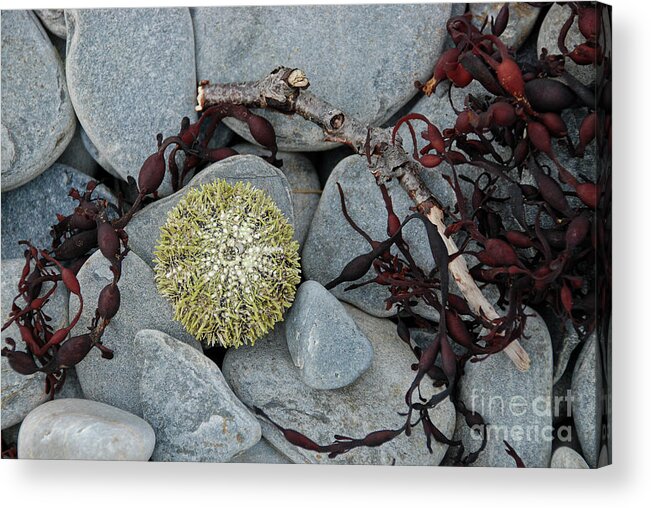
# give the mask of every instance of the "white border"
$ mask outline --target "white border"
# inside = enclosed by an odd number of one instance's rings
[[[37,506],[92,507],[156,504],[163,506],[249,506],[313,508],[323,506],[413,506],[448,507],[566,507],[578,502],[583,506],[640,506],[643,498],[649,500],[649,471],[651,434],[646,426],[651,420],[650,378],[649,295],[650,252],[648,239],[650,233],[648,204],[651,200],[649,149],[651,145],[649,78],[649,58],[651,26],[650,2],[631,0],[611,0],[614,7],[615,68],[614,91],[615,116],[614,253],[615,278],[614,307],[614,466],[597,471],[412,468],[341,466],[267,466],[236,464],[193,464],[2,461],[0,465],[0,491],[5,507]],[[122,1],[87,2],[63,0],[20,2],[20,8],[216,5],[222,2],[194,0]],[[258,4],[263,2],[229,1],[222,4]],[[316,3],[288,0],[274,4]]]

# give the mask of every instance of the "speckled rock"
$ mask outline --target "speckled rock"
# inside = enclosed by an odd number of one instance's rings
[[[96,177],[100,169],[100,165],[87,150],[82,139],[83,127],[77,122],[74,135],[70,142],[62,154],[55,162],[72,167],[92,177]]]
[[[525,372],[517,371],[510,359],[504,354],[493,355],[481,362],[466,364],[465,374],[460,383],[460,398],[468,408],[480,413],[488,425],[488,440],[486,448],[472,465],[478,467],[515,467],[515,462],[504,450],[503,440],[508,440],[528,468],[548,467],[551,459],[552,443],[552,376],[553,368],[551,339],[543,320],[535,313],[527,321],[524,333],[528,338],[520,341],[531,358],[531,368]],[[478,432],[469,428],[463,420],[459,418],[454,439],[461,439],[467,451],[478,449],[482,438]]]
[[[229,462],[234,463],[246,463],[269,464],[290,464],[292,463],[288,458],[273,447],[267,440],[263,438],[257,444],[245,451],[232,458]]]
[[[560,54],[557,42],[560,29],[567,20],[571,12],[570,6],[554,3],[547,13],[542,23],[538,36],[537,49],[537,53],[540,54],[543,48],[547,48],[550,54]],[[566,70],[573,75],[586,86],[595,81],[596,77],[596,71],[594,66],[590,65],[584,65],[580,66],[576,64],[568,58],[566,58],[565,65]],[[578,28],[578,22],[576,18],[567,35],[565,42],[566,47],[571,51],[576,46],[587,41],[580,32]]]
[[[552,456],[550,466],[552,468],[575,469],[590,469],[590,468],[583,458],[575,451],[571,448],[567,447],[561,447],[556,449]]]
[[[33,12],[22,10],[3,10],[1,19],[2,29],[2,44],[1,97],[2,109],[1,132],[1,154],[2,192],[10,191],[28,182],[50,167],[66,148],[74,133],[75,117],[66,85],[63,65],[56,50]]]
[[[95,161],[106,171],[113,176],[117,178],[121,178],[120,174],[116,171],[108,160],[103,156],[99,152],[88,136],[80,125],[80,137],[83,145],[86,150]]]
[[[154,250],[160,235],[160,228],[166,223],[168,212],[177,205],[190,188],[211,182],[218,179],[223,179],[232,184],[237,181],[249,182],[253,187],[263,190],[273,199],[290,223],[294,225],[291,192],[287,179],[281,171],[258,157],[251,155],[242,155],[229,158],[205,168],[182,189],[174,194],[149,205],[135,216],[126,229],[130,237],[130,248],[151,266],[153,266]]]
[[[46,28],[52,33],[58,37],[64,39],[66,38],[66,27],[64,11],[63,9],[40,9],[34,10],[35,13]]]
[[[325,285],[337,277],[345,265],[356,256],[367,253],[371,250],[369,243],[349,225],[341,210],[341,203],[336,183],[340,184],[343,189],[349,214],[355,222],[375,240],[386,239],[386,211],[380,190],[368,169],[366,159],[357,155],[352,155],[339,163],[331,175],[324,189],[302,252],[302,262],[306,277]],[[391,295],[385,286],[371,284],[349,291],[343,291],[350,284],[344,283],[331,290],[338,299],[352,304],[368,313],[380,317],[386,317],[396,314],[396,308],[387,311],[384,300]],[[413,220],[403,231],[416,261],[426,270],[431,270],[435,265],[430,251],[424,226]],[[414,204],[396,181],[392,181],[387,184],[396,214],[402,219],[411,213],[408,208]],[[362,282],[375,277],[374,271],[370,270],[368,274],[357,282]]]
[[[309,386],[316,389],[335,389],[344,387],[356,381],[371,366],[373,359],[373,349],[369,341],[359,329],[340,302],[317,281],[307,281],[300,285],[294,302],[285,319],[285,334],[288,348],[294,364],[299,370],[303,381]]]
[[[509,22],[504,32],[499,38],[509,47],[517,50],[524,42],[531,32],[535,24],[541,9],[538,7],[534,7],[525,2],[509,2]],[[488,17],[488,25],[490,28],[490,17],[494,18],[498,15],[505,2],[494,2],[490,3],[470,3],[470,11],[475,18],[474,24],[480,26],[485,18]]]
[[[26,376],[15,372],[10,366],[6,357],[2,356],[0,360],[1,366],[1,417],[2,429],[10,427],[20,422],[33,409],[49,398],[45,392],[45,374],[37,373]],[[1,265],[1,309],[0,324],[4,324],[10,313],[13,299],[17,293],[17,285],[25,263],[25,259],[3,259]],[[67,291],[63,290],[55,293],[46,308],[48,315],[53,318],[51,325],[57,329],[68,325],[68,298]],[[1,333],[1,347],[6,346],[5,339],[11,337],[16,341],[17,350],[25,350],[17,324],[13,324]],[[50,284],[44,284],[40,294],[45,294],[50,288]]]
[[[254,445],[261,439],[261,429],[256,419],[231,391],[217,365],[200,352],[168,335],[156,330],[141,330],[136,334],[135,343],[139,358],[143,365],[139,388],[143,418],[153,426],[156,436],[156,445],[152,457],[153,461],[186,461],[225,462]]]
[[[30,240],[37,248],[51,248],[52,238],[49,233],[51,226],[57,223],[57,212],[67,216],[73,212],[78,202],[68,196],[69,190],[74,187],[81,192],[85,191],[86,185],[92,178],[84,173],[66,165],[56,163],[35,179],[15,190],[3,193],[1,206],[2,212],[1,218],[2,232],[1,242],[2,259],[23,257],[24,247],[17,243],[21,240]],[[104,185],[96,187],[95,195],[103,197],[116,204],[118,200]]]
[[[414,377],[410,365],[415,361],[412,352],[397,336],[394,324],[389,321],[372,317],[350,306],[345,306],[359,328],[370,340],[375,352],[373,365],[356,383],[338,390],[313,390],[303,383],[287,349],[282,322],[270,334],[253,347],[242,347],[227,352],[222,369],[224,375],[236,394],[245,404],[259,407],[277,423],[303,433],[318,443],[331,443],[335,433],[353,436],[363,436],[375,430],[400,427],[405,419],[397,413],[405,410],[404,395]],[[433,465],[440,463],[448,446],[432,442],[433,453],[429,453],[425,445],[425,437],[420,427],[415,428],[410,437],[401,436],[379,447],[356,449],[332,459],[325,454],[308,451],[290,444],[277,429],[264,420],[260,420],[264,437],[276,448],[296,463],[360,464]],[[430,412],[434,424],[448,437],[453,433],[456,411],[447,399]],[[423,397],[432,396],[437,390],[427,383],[422,383]]]
[[[403,5],[332,5],[253,7],[209,7],[192,9],[197,53],[197,79],[215,82],[231,82],[257,80],[278,65],[303,68],[312,84],[310,90],[337,107],[366,123],[380,125],[417,93],[412,83],[416,80],[424,81],[436,61],[447,33],[443,22],[450,14],[451,4]],[[333,144],[323,142],[322,130],[302,119],[270,114],[270,118],[276,129],[280,149],[289,151],[324,150]],[[235,122],[227,120],[227,124],[250,141],[247,130]],[[397,19],[402,29],[395,30]],[[380,50],[391,47],[390,52]],[[428,48],[421,51],[413,48]]]
[[[580,337],[569,320],[563,321],[550,310],[546,309],[540,312],[545,322],[551,335],[554,361],[554,372],[553,383],[557,384],[566,371],[569,362],[575,349],[581,342]]]
[[[130,252],[123,262],[120,282],[121,302],[120,310],[107,327],[101,341],[115,353],[111,360],[103,359],[95,348],[76,367],[77,375],[86,398],[103,402],[130,412],[138,416],[142,416],[138,387],[143,365],[134,344],[134,336],[140,329],[152,328],[165,332],[197,349],[201,349],[199,343],[185,331],[182,325],[172,320],[173,312],[170,306],[157,291],[152,270],[147,265],[136,253]],[[73,335],[86,329],[95,313],[95,303],[99,292],[114,279],[106,260],[98,249],[78,271],[78,277],[86,303],[79,324],[72,330]],[[78,307],[77,298],[70,298],[70,313],[76,313]]]
[[[48,402],[33,410],[25,419],[21,426],[18,438],[18,458],[23,459],[56,460],[118,460],[147,461],[154,450],[155,438],[153,430],[147,422],[136,416],[120,409],[98,402],[76,399],[61,399]]]
[[[283,165],[280,169],[286,177],[291,188],[294,217],[295,223],[296,237],[301,247],[304,243],[313,217],[319,202],[320,196],[322,191],[318,175],[312,163],[305,155],[291,152],[279,152],[277,157],[283,161]],[[246,143],[241,143],[232,147],[241,154],[268,155],[268,151],[260,147]]]
[[[88,137],[120,176],[126,180],[129,175],[136,178],[144,160],[156,150],[156,134],[160,132],[165,137],[178,133],[182,117],[187,116],[192,120],[196,119],[195,106],[196,82],[192,22],[187,8],[149,9],[97,9],[65,10],[68,31],[66,67],[67,81],[75,111]],[[160,190],[163,195],[172,192],[168,175]],[[149,87],[149,92],[143,93],[144,87]]]
[[[596,467],[601,447],[601,441],[603,406],[603,391],[601,357],[596,337],[593,333],[584,343],[574,369],[572,380],[572,412],[578,437],[586,462],[592,467]]]
[[[94,160],[95,162],[109,173],[119,179],[123,179],[122,178],[105,156],[102,154],[88,137],[88,136],[80,126],[80,137],[85,149]],[[217,148],[225,146],[229,143],[234,133],[224,124],[220,124],[217,128],[211,140],[208,145],[209,148]],[[179,155],[178,161],[179,165],[181,164],[182,156]]]

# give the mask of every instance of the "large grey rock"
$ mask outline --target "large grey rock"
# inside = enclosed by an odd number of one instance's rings
[[[336,433],[360,438],[375,430],[399,428],[405,419],[397,413],[405,410],[404,396],[414,376],[410,366],[415,360],[411,350],[397,337],[394,323],[370,316],[350,306],[345,306],[357,325],[370,340],[375,352],[373,364],[356,383],[338,390],[314,390],[303,383],[287,349],[282,323],[253,347],[244,346],[227,352],[222,369],[225,377],[238,397],[247,405],[260,408],[271,418],[281,426],[297,430],[317,442],[325,444],[332,442]],[[431,465],[439,465],[448,446],[433,442],[433,454],[427,451],[424,435],[420,427],[414,428],[411,437],[401,436],[379,447],[369,448],[358,448],[332,459],[325,454],[308,451],[290,444],[277,429],[261,419],[263,436],[276,448],[296,463],[360,464]],[[430,413],[433,423],[448,437],[453,433],[456,412],[448,398]],[[437,390],[427,383],[422,383],[423,397],[432,396]]]
[[[89,154],[96,162],[98,164],[111,175],[117,178],[121,178],[120,174],[115,170],[111,164],[98,150],[80,125],[80,137],[83,145],[86,150]]]
[[[136,334],[135,345],[143,368],[139,384],[139,392],[143,416],[153,427],[156,434],[156,445],[152,457],[153,461],[191,461],[224,462],[254,445],[261,439],[261,429],[256,419],[231,391],[217,365],[200,352],[168,335],[156,330],[141,330]]]
[[[126,180],[129,175],[136,178],[144,160],[156,150],[156,133],[162,133],[164,137],[177,134],[183,117],[188,116],[193,122],[196,117],[195,110],[196,82],[192,24],[188,9],[97,9],[65,10],[68,31],[66,67],[67,81],[75,111],[88,137],[121,177]],[[159,190],[163,195],[171,192],[168,176]]]
[[[319,202],[320,196],[322,191],[317,172],[312,163],[305,155],[291,152],[279,152],[277,157],[283,161],[281,170],[286,177],[291,188],[293,209],[295,223],[296,237],[300,245],[304,244],[313,217]],[[246,143],[241,143],[232,147],[241,154],[268,155],[268,151],[259,146]]]
[[[328,179],[312,222],[302,253],[302,265],[307,279],[315,280],[324,285],[336,278],[347,263],[357,256],[372,251],[370,244],[348,224],[342,212],[340,198],[336,184],[340,184],[343,190],[349,214],[356,224],[369,234],[372,239],[380,241],[387,238],[386,230],[387,216],[381,192],[367,166],[366,158],[353,154],[339,163]],[[396,314],[396,308],[387,311],[384,300],[391,296],[386,286],[371,284],[349,291],[343,291],[350,283],[342,283],[331,291],[338,299],[352,304],[370,314],[380,317],[386,317]],[[426,270],[431,270],[435,265],[433,261],[424,227],[419,221],[412,221],[403,231],[415,260]],[[387,184],[396,214],[402,219],[411,214],[408,208],[414,204],[396,181],[392,181]],[[358,283],[376,277],[372,268]]]
[[[554,383],[558,382],[563,375],[573,352],[580,342],[580,339],[576,331],[568,323],[569,327],[565,331],[562,342],[559,344],[559,348],[554,350],[555,355],[554,370]]]
[[[592,334],[583,345],[575,366],[572,378],[572,413],[578,438],[586,461],[592,468],[596,467],[601,447],[602,418],[603,414],[603,387],[601,367],[601,356],[595,334]]]
[[[88,137],[88,136],[79,125],[80,137],[83,145],[85,149],[95,162],[113,176],[120,179],[122,178],[106,157],[102,154]],[[217,148],[226,146],[233,136],[233,132],[229,129],[224,124],[220,124],[217,128],[211,140],[208,145],[209,148]],[[181,164],[181,155],[177,163]]]
[[[74,134],[75,118],[67,88],[63,66],[60,57],[33,12],[22,10],[3,10],[1,18],[2,40],[1,101],[2,105],[1,136],[1,154],[2,192],[10,191],[24,184],[46,170],[61,154]]]
[[[56,163],[35,179],[15,190],[3,193],[1,207],[2,212],[1,217],[2,232],[1,243],[2,259],[23,257],[24,247],[17,243],[21,240],[29,240],[38,248],[51,248],[52,238],[50,234],[51,225],[57,224],[57,214],[70,215],[79,203],[68,196],[70,188],[76,188],[83,193],[87,183],[93,179],[86,174],[66,165]],[[94,196],[105,198],[117,205],[117,199],[105,186],[101,185],[96,188]]]
[[[232,458],[229,462],[234,463],[246,463],[269,464],[290,464],[292,463],[288,458],[273,447],[267,440],[263,438],[257,444],[245,451]]]
[[[139,330],[149,328],[160,330],[200,350],[199,342],[187,333],[181,324],[172,320],[173,312],[170,306],[157,291],[152,270],[147,265],[136,253],[130,252],[122,264],[122,274],[119,284],[121,295],[120,310],[105,330],[102,340],[105,345],[114,351],[114,357],[109,360],[102,358],[96,349],[92,350],[83,361],[76,365],[77,375],[86,398],[106,403],[141,416],[141,411],[138,387],[142,369],[142,363],[134,343],[134,337]],[[100,251],[96,251],[81,268],[77,275],[86,304],[79,323],[73,330],[73,335],[84,332],[95,314],[95,303],[101,290],[113,280],[110,265]],[[77,299],[70,299],[71,316],[78,311]]]
[[[2,356],[0,361],[1,365],[1,410],[2,430],[21,422],[30,411],[49,398],[45,392],[45,374],[37,373],[28,376],[17,373],[10,367],[7,357]],[[0,324],[4,324],[10,313],[13,299],[18,292],[17,287],[25,261],[24,259],[3,259],[1,265],[1,309]],[[53,320],[49,323],[55,330],[67,326],[68,322],[68,295],[66,289],[58,289],[44,309]],[[22,341],[20,331],[14,322],[7,329],[2,331],[0,348],[6,346],[5,339],[12,338],[16,341],[17,349],[23,351],[27,348]],[[41,295],[45,294],[52,286],[48,283],[43,285]]]
[[[491,356],[480,362],[466,364],[465,373],[461,380],[459,397],[467,407],[481,414],[487,424],[488,439],[487,446],[473,466],[496,467],[515,467],[514,461],[504,450],[503,440],[509,441],[528,468],[548,467],[552,449],[552,375],[553,369],[551,339],[543,321],[536,313],[527,320],[524,334],[529,338],[520,340],[531,359],[531,366],[527,372],[517,371],[508,357],[502,353]],[[461,439],[467,451],[476,450],[482,442],[478,432],[469,428],[463,420],[459,419],[454,439]]]
[[[451,17],[461,16],[462,15],[466,12],[468,4],[465,2],[452,2],[451,5],[452,10],[451,11]]]
[[[316,389],[335,389],[344,387],[356,381],[373,363],[373,349],[369,341],[359,329],[352,318],[348,314],[342,304],[319,283],[315,281],[305,281],[298,289],[295,300],[286,317],[285,334],[288,348],[294,364],[299,370],[303,381],[309,386]]]
[[[541,25],[538,36],[537,47],[537,53],[541,54],[543,48],[546,48],[550,54],[559,54],[561,53],[557,43],[559,34],[561,28],[567,20],[571,12],[571,8],[567,5],[562,5],[554,2],[547,13]],[[579,66],[570,59],[566,57],[565,62],[565,69],[585,85],[588,85],[594,82],[596,78],[596,68],[592,65],[583,65]],[[571,51],[578,45],[586,42],[585,38],[578,29],[578,21],[576,17],[568,33],[565,42],[566,47]]]
[[[64,39],[66,38],[66,27],[64,11],[63,9],[38,9],[34,11],[35,13],[46,28],[52,33],[58,37]]]
[[[571,448],[564,446],[555,450],[552,456],[550,466],[552,468],[577,469],[590,469],[590,468],[581,455]]]
[[[541,314],[547,326],[552,340],[554,368],[553,384],[557,384],[567,371],[568,364],[576,347],[581,343],[581,338],[570,321],[566,319],[562,320],[550,309],[544,309]],[[571,378],[571,372],[569,377]]]
[[[534,7],[525,2],[509,2],[509,21],[507,26],[500,38],[507,46],[516,50],[523,44],[531,32],[536,22],[540,11],[540,7]],[[495,18],[498,14],[503,6],[505,2],[494,2],[490,3],[469,3],[469,9],[473,16],[473,21],[476,26],[480,27],[485,19],[488,17],[488,21],[486,33],[490,33],[490,21],[491,17]]]
[[[82,137],[83,127],[77,122],[74,135],[72,139],[62,154],[55,162],[72,167],[92,177],[96,177],[99,171],[100,166],[93,156],[89,152],[84,144]]]
[[[192,12],[195,34],[198,79],[216,82],[231,82],[257,80],[279,65],[304,69],[311,83],[310,90],[340,109],[355,116],[364,123],[380,125],[416,94],[415,80],[425,81],[437,59],[447,32],[444,23],[451,11],[451,4],[403,5],[349,5],[194,8]],[[276,129],[281,150],[299,151],[328,149],[333,143],[324,143],[322,130],[300,118],[291,118],[264,112]],[[236,122],[228,120],[227,124],[250,141],[248,131]]]
[[[103,403],[80,399],[61,399],[48,402],[33,410],[25,419],[21,426],[18,438],[18,459],[60,460],[116,460],[147,461],[154,450],[155,438],[154,431],[146,421],[130,413]]]
[[[233,185],[236,181],[249,182],[253,187],[263,190],[271,197],[290,223],[294,225],[291,192],[287,179],[280,170],[258,157],[251,155],[241,155],[232,157],[211,165],[204,169],[187,184],[184,188],[172,195],[155,202],[136,214],[126,229],[130,237],[130,248],[151,266],[153,266],[154,250],[160,235],[160,228],[166,223],[168,212],[177,205],[190,189],[222,178]]]

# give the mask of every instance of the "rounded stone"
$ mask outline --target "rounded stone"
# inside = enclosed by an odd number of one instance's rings
[[[357,256],[368,253],[372,250],[368,242],[352,228],[343,215],[337,183],[342,187],[348,212],[354,222],[374,240],[379,241],[386,239],[387,215],[385,205],[380,191],[364,157],[351,155],[339,163],[330,176],[324,189],[312,222],[302,253],[305,278],[317,281],[325,286],[339,275],[346,264]],[[370,314],[380,317],[393,316],[397,307],[387,310],[385,300],[391,296],[387,287],[372,283],[350,291],[344,291],[351,283],[343,283],[330,290],[338,299],[350,303]],[[419,221],[413,221],[404,227],[404,236],[417,263],[427,271],[435,268],[424,227]],[[396,214],[402,220],[412,213],[409,209],[414,204],[396,180],[392,180],[386,184]],[[373,278],[377,274],[371,268],[368,273],[355,283],[361,283]],[[395,247],[391,252],[398,252]]]
[[[291,464],[291,461],[284,455],[270,445],[268,441],[263,438],[257,444],[245,451],[232,458],[229,462],[234,463],[246,463],[269,464]]]
[[[533,315],[527,319],[523,335],[529,337],[520,341],[531,360],[531,366],[527,372],[517,371],[510,359],[503,353],[494,354],[479,362],[466,364],[465,373],[460,382],[459,398],[467,408],[480,413],[487,424],[488,437],[486,446],[472,466],[479,467],[515,467],[515,462],[504,450],[504,440],[508,441],[528,468],[547,468],[551,458],[553,432],[552,421],[552,375],[553,371],[551,338],[542,318],[527,307],[526,312]],[[476,430],[469,428],[463,419],[458,419],[455,439],[461,440],[467,452],[477,450],[481,443],[481,436]]]
[[[7,357],[2,356],[0,360],[1,368],[1,418],[3,430],[22,421],[31,410],[47,400],[48,396],[45,390],[45,375],[39,372],[29,375],[23,375],[13,370],[9,364]],[[13,299],[19,293],[17,288],[25,262],[24,259],[3,259],[1,265],[1,308],[0,325],[4,324],[10,313]],[[68,292],[64,290],[57,290],[43,310],[53,319],[49,324],[56,330],[68,325]],[[24,351],[26,347],[22,341],[20,332],[17,325],[14,323],[1,332],[1,341],[0,348],[6,346],[5,338],[13,338],[17,345],[16,349]],[[45,294],[51,287],[49,282],[42,287],[41,295]]]
[[[10,191],[28,182],[50,167],[63,152],[74,134],[75,117],[66,85],[66,80],[62,61],[44,29],[33,12],[22,10],[3,10],[1,19],[2,31],[2,67],[1,71],[2,105],[1,135],[2,171],[2,192]]]
[[[80,135],[81,141],[84,147],[89,154],[96,162],[98,164],[111,175],[117,178],[121,178],[120,174],[115,170],[107,159],[103,156],[99,152],[83,129],[84,128],[79,124]]]
[[[553,468],[576,469],[590,469],[588,465],[583,458],[576,451],[569,447],[564,446],[558,448],[553,454],[551,460],[550,467]]]
[[[79,120],[90,140],[124,181],[130,176],[136,178],[145,159],[157,149],[156,136],[159,132],[165,137],[178,134],[183,116],[196,120],[195,104],[196,82],[192,22],[187,8],[97,9],[66,10],[67,40],[66,75],[71,97]],[[159,191],[163,196],[172,192],[168,174]]]
[[[593,468],[597,466],[601,445],[603,410],[604,402],[602,369],[600,347],[594,332],[584,343],[577,359],[572,377],[572,413],[578,438],[586,461]]]
[[[531,32],[535,24],[541,9],[533,6],[525,2],[509,2],[509,20],[506,28],[500,38],[508,47],[517,50],[525,41]],[[493,2],[489,3],[469,3],[469,9],[474,17],[474,24],[479,27],[487,17],[488,21],[487,27],[490,27],[491,17],[495,19],[504,5],[504,2]],[[490,33],[490,28],[486,28],[485,33]]]
[[[41,175],[15,190],[3,193],[1,207],[2,212],[1,216],[2,234],[1,240],[2,250],[2,259],[23,257],[24,246],[17,244],[22,240],[29,240],[38,248],[51,248],[52,240],[50,233],[51,227],[58,222],[56,214],[70,215],[79,203],[68,196],[70,189],[75,188],[84,193],[87,183],[93,179],[84,173],[64,164],[55,163]],[[95,190],[93,196],[104,198],[117,205],[117,199],[106,186],[100,185]]]
[[[81,386],[86,398],[106,403],[138,415],[142,414],[138,392],[138,386],[143,366],[134,342],[135,335],[141,329],[152,328],[165,332],[197,349],[201,349],[199,343],[185,331],[181,324],[173,320],[173,312],[170,306],[157,291],[152,270],[133,252],[129,252],[122,264],[122,272],[119,284],[121,303],[119,311],[111,320],[102,337],[103,344],[114,351],[114,357],[110,359],[102,358],[99,351],[94,349],[75,367]],[[77,275],[85,302],[81,318],[71,333],[75,335],[85,333],[95,314],[95,303],[101,290],[113,280],[110,264],[98,249],[83,265]],[[77,298],[70,298],[70,314],[75,315],[79,306]]]
[[[35,13],[46,28],[53,34],[62,39],[66,39],[66,27],[64,9],[40,9],[38,10],[34,10]]]
[[[143,364],[139,387],[143,416],[154,428],[156,435],[156,446],[152,456],[154,461],[191,461],[224,462],[255,445],[261,438],[260,425],[247,408],[234,395],[216,364],[199,351],[158,330],[141,330],[136,334],[135,341],[139,357]]]
[[[153,452],[155,441],[154,431],[146,421],[123,410],[98,402],[80,399],[60,399],[45,403],[34,410],[26,417],[21,426],[18,437],[18,458],[25,459],[54,460],[58,459],[75,460],[116,460],[147,461]]]
[[[567,5],[562,5],[554,2],[543,20],[538,36],[537,45],[537,52],[540,56],[543,48],[546,48],[550,54],[561,54],[560,49],[558,47],[558,37],[561,28],[567,20],[571,12],[571,8]],[[586,86],[594,82],[596,78],[596,68],[592,65],[578,65],[568,58],[565,58],[565,69]],[[578,22],[576,17],[566,37],[565,44],[569,51],[573,51],[574,47],[587,41],[578,28]]]
[[[415,95],[414,80],[426,80],[438,57],[447,33],[444,22],[451,12],[451,4],[388,5],[334,5],[242,7],[208,7],[191,9],[196,38],[197,79],[215,82],[234,82],[258,80],[278,65],[300,68],[305,71],[311,84],[310,91],[366,124],[380,125]],[[301,118],[286,117],[281,114],[262,112],[275,126],[280,149],[288,151],[310,151],[327,149],[334,144],[324,142],[321,129]],[[244,125],[228,119],[227,124],[248,140],[253,140]]]
[[[346,309],[364,335],[369,339],[375,352],[373,364],[355,383],[337,390],[317,390],[306,386],[293,363],[287,347],[282,322],[268,336],[253,347],[244,346],[227,352],[222,368],[224,376],[239,399],[248,405],[258,407],[281,426],[299,431],[320,444],[332,443],[334,434],[362,437],[373,431],[399,428],[406,420],[398,413],[405,410],[405,393],[413,379],[414,373],[410,368],[416,359],[409,347],[397,337],[395,324],[388,320],[376,318],[346,304]],[[448,447],[436,441],[432,442],[432,454],[427,450],[425,436],[420,425],[414,428],[411,436],[401,435],[379,447],[360,447],[330,459],[326,453],[318,453],[295,446],[288,441],[279,430],[264,419],[260,419],[263,435],[271,445],[295,463],[378,465],[439,465]],[[434,424],[447,438],[453,434],[456,416],[453,404],[447,399],[428,412]],[[421,385],[423,398],[430,397],[441,390],[424,381]]]
[[[338,389],[353,383],[371,366],[373,359],[373,349],[369,341],[346,312],[342,304],[320,284],[315,281],[306,281],[298,289],[295,301],[286,317],[285,334],[288,348],[294,363],[299,370],[303,381],[309,386],[316,389]]]
[[[99,164],[89,152],[84,144],[82,137],[83,127],[77,122],[74,135],[72,139],[61,156],[57,159],[57,163],[66,165],[76,169],[92,177],[96,177],[101,169]]]

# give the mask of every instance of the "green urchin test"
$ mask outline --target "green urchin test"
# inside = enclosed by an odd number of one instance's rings
[[[222,179],[190,190],[169,213],[155,250],[155,280],[159,291],[174,307],[174,318],[182,323],[190,334],[208,346],[238,347],[243,344],[252,345],[282,319],[284,311],[293,302],[297,285],[300,281],[299,246],[293,239],[293,228],[271,198],[262,191],[242,182],[231,185]]]

